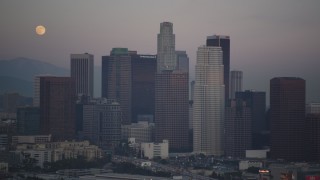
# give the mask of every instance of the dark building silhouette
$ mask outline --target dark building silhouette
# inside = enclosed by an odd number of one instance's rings
[[[244,101],[246,104],[246,106],[250,108],[252,113],[252,145],[253,149],[261,149],[268,145],[268,135],[267,131],[266,112],[266,94],[265,92],[261,92],[255,91],[247,90],[243,92],[236,92],[236,99],[240,99]]]
[[[135,53],[131,53],[131,61],[132,83],[132,122],[137,122],[138,116],[149,115],[154,117],[155,103],[155,84],[156,62],[156,55],[142,55]]]
[[[237,99],[230,102],[230,107],[226,107],[225,112],[225,149],[226,156],[236,157],[239,158],[239,157],[244,158],[246,154],[245,150],[250,150],[252,147],[252,130],[251,109],[246,106],[246,102],[240,99]]]
[[[320,162],[320,104],[318,103],[312,103],[307,106],[306,125],[306,131],[305,129],[306,134],[305,139],[306,155],[307,160],[313,162]]]
[[[206,46],[214,46],[221,47],[221,48],[223,52],[223,57],[224,75],[225,95],[225,97],[226,106],[228,105],[229,95],[229,83],[230,65],[230,37],[228,36],[218,35],[214,35],[212,36],[208,36],[206,42]]]
[[[17,108],[17,133],[20,135],[39,135],[40,133],[40,108],[38,107],[21,107]]]
[[[71,77],[44,77],[40,77],[40,124],[41,134],[52,134],[53,140],[69,140],[74,139],[75,135],[75,102],[76,98],[75,91],[75,83]]]
[[[300,78],[292,77],[278,77],[270,80],[270,101],[271,135],[271,158],[276,159],[283,159],[289,161],[300,161],[304,160],[304,146],[303,142],[305,125],[305,90],[306,92],[305,80]]]
[[[159,73],[156,74],[155,97],[155,121],[156,129],[155,138],[156,142],[162,142],[162,140],[169,140],[169,147],[170,151],[178,152],[181,151],[188,151],[190,147],[188,143],[188,126],[189,116],[188,112],[189,108],[188,95],[189,94],[188,87],[188,73],[175,73],[171,71]]]
[[[109,99],[114,99],[121,104],[120,105],[123,115],[122,124],[130,124],[132,115],[132,81],[131,60],[131,56],[130,56],[127,48],[113,48],[109,56],[103,56],[102,59],[102,97]]]

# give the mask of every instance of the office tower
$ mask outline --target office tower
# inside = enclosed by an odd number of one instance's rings
[[[262,149],[269,145],[268,138],[269,134],[267,133],[268,129],[266,115],[266,93],[264,92],[260,92],[251,90],[247,90],[243,92],[236,92],[235,98],[243,100],[246,104],[246,106],[250,108],[251,109],[252,117],[252,145],[253,149]]]
[[[132,77],[131,60],[131,56],[130,56],[127,48],[113,48],[109,56],[102,56],[102,97],[109,99],[114,99],[120,103],[121,109],[123,113],[122,124],[131,124],[132,92]]]
[[[91,100],[90,96],[84,95],[79,95],[76,102],[76,112],[75,110],[76,116],[75,114],[76,122],[76,132],[77,138],[78,140],[82,140],[83,136],[83,107],[91,102]]]
[[[177,61],[176,70],[177,70],[181,72],[185,72],[188,73],[189,71],[189,58],[187,54],[186,55],[186,51],[176,51],[176,63]]]
[[[169,22],[164,22],[160,24],[160,34],[158,34],[157,57],[157,72],[155,78],[155,124],[156,128],[155,135],[155,141],[160,143],[164,140],[169,140],[169,147],[170,151],[178,152],[187,151],[189,150],[188,137],[188,111],[189,107],[188,102],[189,87],[188,86],[189,76],[188,72],[177,69],[177,61],[175,49],[175,36],[173,33],[173,24]],[[187,60],[187,55],[183,52],[181,55],[182,62]],[[181,65],[182,70],[184,66]]]
[[[157,71],[158,73],[163,71],[170,70],[175,70],[177,65],[176,55],[175,50],[175,36],[173,33],[173,24],[170,22],[162,22],[160,25],[160,32],[157,37]]]
[[[230,74],[230,83],[229,90],[230,90],[229,94],[229,98],[231,99],[235,99],[235,93],[237,92],[241,92],[242,90],[243,76],[243,72],[241,71],[231,71]]]
[[[306,151],[305,152],[306,156],[306,160],[312,162],[319,162],[320,160],[320,118],[319,103],[312,103],[307,106],[311,109],[307,109],[306,120],[306,128],[305,133],[306,131],[305,142],[305,147]]]
[[[21,107],[17,108],[17,131],[19,135],[39,135],[40,133],[40,108],[38,107]]]
[[[94,80],[93,76],[94,72],[94,56],[90,54],[86,53],[82,54],[72,54],[70,55],[71,63],[71,78],[73,78],[75,82],[76,90],[76,95],[83,94],[88,96],[93,97],[93,92]]]
[[[202,46],[198,48],[197,55],[197,61],[195,69],[195,86],[194,93],[193,116],[193,151],[196,153],[201,153],[218,156],[223,155],[224,151],[223,147],[224,135],[224,112],[225,108],[224,99],[224,91],[225,93],[223,78],[222,52],[221,47]]]
[[[239,158],[244,158],[246,154],[246,150],[250,150],[252,148],[251,129],[252,128],[251,123],[252,123],[251,116],[251,111],[249,107],[247,107],[244,101],[240,99],[231,100],[230,107],[226,107],[225,116],[225,150],[226,156],[229,156]]]
[[[271,158],[276,159],[284,159],[288,161],[299,161],[304,160],[303,153],[303,144],[305,117],[305,80],[300,78],[292,77],[277,77],[270,80],[270,100],[271,122]]]
[[[132,122],[137,122],[139,116],[152,116],[152,123],[153,121],[155,106],[155,84],[156,62],[156,55],[148,55],[132,54],[131,52],[131,61],[132,83]]]
[[[121,137],[121,109],[119,103],[114,100],[110,99],[101,98],[94,101],[92,101],[88,104],[83,105],[83,133],[84,139],[90,140],[92,142],[97,145],[104,150],[108,150],[113,151],[115,147],[119,145]]]
[[[155,98],[155,119],[156,131],[155,138],[156,142],[161,142],[165,139],[169,140],[169,149],[176,152],[183,151],[187,151],[189,146],[188,143],[188,111],[189,107],[188,102],[188,73],[178,73],[164,72],[156,75]]]
[[[54,140],[70,140],[74,138],[75,134],[75,98],[76,100],[75,91],[75,84],[71,77],[48,77],[44,76],[40,78],[40,128],[42,134],[52,134]]]
[[[206,45],[208,46],[221,47],[223,54],[223,60],[224,72],[224,76],[225,94],[225,102],[228,102],[229,98],[229,83],[230,65],[230,37],[228,36],[218,35],[214,35],[212,36],[208,36],[206,41]],[[227,103],[226,104],[227,106]]]

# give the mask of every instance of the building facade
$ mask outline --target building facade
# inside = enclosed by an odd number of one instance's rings
[[[71,54],[70,56],[71,62],[70,60],[71,68],[71,78],[73,78],[75,82],[76,95],[81,94],[87,95],[88,96],[93,97],[94,77],[94,56],[90,54],[86,53],[82,54]]]
[[[154,117],[155,105],[155,81],[156,65],[157,55],[150,55],[130,54],[131,58],[132,86],[132,122],[138,122],[138,117],[146,115]]]
[[[229,80],[230,70],[230,38],[229,36],[219,35],[211,35],[213,36],[208,36],[206,41],[206,45],[209,46],[217,47],[221,47],[223,55],[223,61],[222,59],[223,64],[223,68],[224,68],[223,72],[224,74],[223,78],[225,87],[225,101],[226,103],[229,99],[229,84],[230,78]]]
[[[179,72],[184,72],[189,73],[189,58],[186,52],[187,51],[176,51],[176,59],[177,63],[176,70],[181,71]]]
[[[188,125],[189,117],[188,88],[188,73],[163,72],[163,73],[156,74],[155,99],[155,123],[156,127],[155,136],[155,142],[161,142],[166,138],[169,142],[170,146],[170,151],[174,151],[176,152],[183,151],[187,151],[189,146],[188,141]]]
[[[315,111],[309,111],[306,116],[306,128],[305,133],[306,131],[305,142],[305,146],[307,150],[305,154],[306,154],[306,160],[312,162],[319,162],[320,160],[320,114],[317,110],[313,109]]]
[[[253,149],[262,149],[269,145],[269,136],[268,131],[269,133],[269,128],[267,123],[266,112],[266,93],[264,92],[255,91],[251,90],[247,90],[243,92],[236,92],[236,97],[234,98],[243,100],[243,101],[247,104],[245,105],[251,109],[252,117],[252,121],[251,126],[252,124],[252,145]]]
[[[157,37],[157,71],[158,73],[164,71],[172,71],[176,69],[177,63],[175,49],[175,34],[173,34],[173,24],[170,22],[162,22],[160,25],[160,32]]]
[[[40,108],[38,107],[21,107],[17,108],[17,131],[19,135],[36,135],[40,134]]]
[[[153,123],[148,123],[148,121],[140,121],[137,123],[133,123],[130,125],[124,125],[121,127],[121,131],[122,139],[135,138],[135,142],[137,143],[148,142],[153,142],[154,140],[154,130],[155,128]]]
[[[76,100],[75,91],[75,85],[73,80],[69,77],[40,77],[40,124],[41,134],[52,134],[54,140],[69,140],[74,139],[75,135],[75,98]]]
[[[226,156],[230,156],[236,158],[246,158],[246,150],[252,149],[252,136],[251,138],[252,133],[251,129],[252,127],[251,122],[252,124],[251,115],[251,108],[247,107],[245,102],[241,100],[231,100],[230,107],[226,107],[225,114],[225,150]]]
[[[224,140],[224,112],[225,108],[224,97],[225,88],[224,90],[222,55],[221,47],[202,46],[198,48],[195,78],[193,109],[193,151],[196,153],[203,153],[209,155],[219,156],[224,154],[223,142]]]
[[[102,97],[109,99],[114,99],[119,102],[121,107],[122,113],[122,124],[131,124],[132,110],[132,80],[131,61],[131,57],[127,48],[113,48],[109,56],[103,56],[102,59]]]
[[[235,70],[230,72],[230,77],[229,94],[229,98],[231,99],[235,99],[235,96],[236,92],[241,92],[242,90],[243,76],[243,72],[241,71],[235,71]]]
[[[160,143],[142,143],[141,145],[141,149],[143,153],[144,157],[146,157],[150,159],[152,159],[156,157],[161,157],[163,159],[167,159],[169,156],[169,144],[168,140],[164,140]]]
[[[303,141],[305,125],[305,93],[306,91],[305,80],[300,78],[292,77],[277,77],[270,80],[270,96],[271,130],[271,158],[276,159],[284,159],[288,161],[300,161],[304,160],[304,146]]]
[[[89,104],[83,105],[83,139],[90,140],[93,144],[97,145],[104,150],[114,150],[115,147],[118,146],[121,139],[121,121],[122,115],[120,106],[118,102],[114,100],[102,98],[95,101]]]

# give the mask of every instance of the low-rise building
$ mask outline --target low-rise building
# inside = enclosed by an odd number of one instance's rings
[[[160,158],[165,159],[169,157],[169,144],[168,140],[163,140],[163,142],[161,143],[141,143],[141,150],[143,151],[144,157],[146,157],[150,159],[152,159],[156,157],[162,157]]]
[[[259,161],[247,160],[243,161],[240,161],[239,164],[239,170],[245,170],[249,168],[250,167],[254,167],[261,168],[263,165],[263,163]]]
[[[151,142],[153,141],[154,129],[154,123],[150,123],[146,121],[140,121],[137,123],[133,123],[130,125],[122,125],[121,129],[122,139],[135,138],[136,143]]]
[[[12,145],[15,145],[13,146],[20,144],[33,144],[44,143],[51,142],[51,135],[34,135],[30,136],[12,136]]]

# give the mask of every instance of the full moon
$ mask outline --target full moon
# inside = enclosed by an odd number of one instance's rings
[[[44,26],[40,25],[35,28],[36,32],[36,34],[40,35],[44,35],[46,31],[46,28]]]

